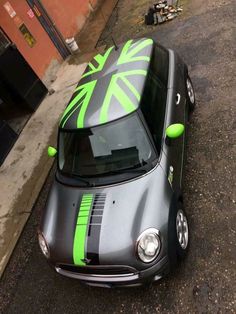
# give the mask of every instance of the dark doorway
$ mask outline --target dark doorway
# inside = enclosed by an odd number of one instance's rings
[[[31,115],[33,111],[35,111],[47,93],[47,89],[26,61],[18,50],[1,28],[0,29],[0,165],[1,165],[25,124]]]
[[[17,48],[10,40],[0,27],[0,100],[0,119],[8,121],[10,125],[16,118],[16,129],[13,127],[18,134],[23,127],[24,123],[33,111],[35,111],[47,93],[47,89],[26,61]]]
[[[5,118],[6,118],[7,114],[6,110],[2,110],[6,105],[2,100],[0,97],[0,166],[1,166],[11,148],[14,144],[18,136],[16,132],[9,126]],[[2,30],[0,28],[0,55],[11,45],[11,41],[10,40]],[[11,102],[11,95],[9,95],[9,102]],[[3,82],[1,85],[1,79],[0,82],[0,90],[2,85],[3,87]]]
[[[9,126],[15,133],[19,134],[23,128],[27,121],[31,115],[31,111],[25,107],[21,100],[5,80],[3,75],[1,75],[0,80],[0,118],[1,128],[0,133],[4,130],[5,138],[9,140],[13,138],[13,136],[7,137],[6,132],[13,133],[9,130]],[[0,27],[0,58],[12,44],[11,40],[8,37]],[[3,137],[2,140],[3,142]]]
[[[40,0],[26,0],[28,4],[34,12],[37,18],[53,43],[64,60],[65,59],[71,54],[71,53],[64,40],[62,36],[51,19],[47,12],[43,6]]]

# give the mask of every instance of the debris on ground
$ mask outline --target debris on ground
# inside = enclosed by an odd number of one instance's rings
[[[48,94],[51,95],[55,93],[55,90],[52,88],[51,87],[48,91]]]
[[[156,3],[152,5],[154,6],[149,7],[148,11],[145,15],[145,24],[148,25],[154,25],[161,24],[167,21],[169,21],[173,19],[178,16],[178,14],[182,12],[183,10],[178,4],[178,0],[176,5],[169,5],[167,1],[168,0],[161,0]]]

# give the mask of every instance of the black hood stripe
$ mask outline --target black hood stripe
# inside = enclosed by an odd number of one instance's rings
[[[102,220],[104,207],[105,205],[106,195],[102,193],[97,193],[95,196],[92,209],[88,231],[87,244],[87,256],[88,264],[93,265],[98,265],[99,263],[99,248],[100,236]]]

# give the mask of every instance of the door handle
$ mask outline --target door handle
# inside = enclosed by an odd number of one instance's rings
[[[176,95],[176,105],[179,105],[181,98],[181,96],[178,92]]]

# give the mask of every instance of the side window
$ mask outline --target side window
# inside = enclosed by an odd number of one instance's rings
[[[163,58],[159,58],[154,51],[152,58],[151,64],[149,69],[143,94],[141,104],[141,109],[145,118],[149,128],[154,140],[158,152],[160,154],[163,135],[164,122],[165,118],[166,103],[167,91],[168,69],[168,62],[164,64],[160,64],[163,62]]]
[[[168,79],[169,61],[169,51],[164,48],[158,45],[155,45],[152,57],[152,60],[151,67],[153,71],[157,76],[160,81],[161,81],[166,87],[168,83]]]

